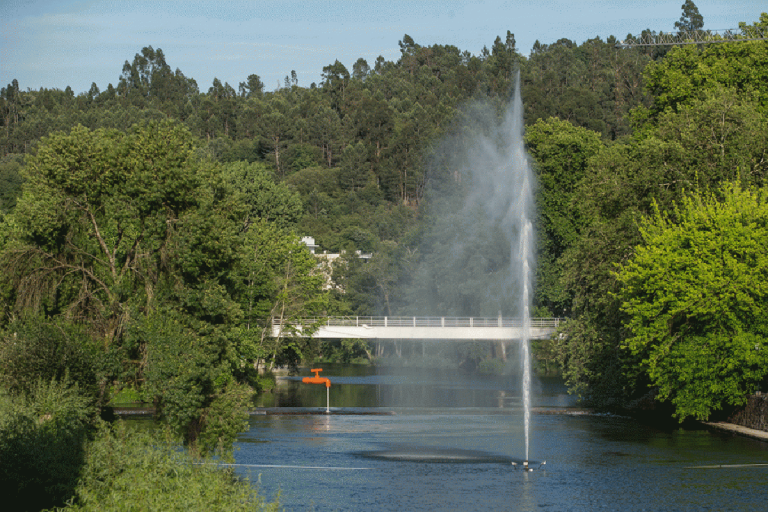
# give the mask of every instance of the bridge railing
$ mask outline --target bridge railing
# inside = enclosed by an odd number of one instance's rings
[[[309,325],[359,327],[495,327],[519,328],[523,327],[523,318],[487,317],[408,317],[398,316],[394,317],[376,316],[342,316],[340,317],[320,317],[303,319],[293,322],[294,325]],[[531,328],[557,328],[564,322],[566,318],[530,318],[530,324]],[[273,324],[278,327],[281,321],[275,320]]]

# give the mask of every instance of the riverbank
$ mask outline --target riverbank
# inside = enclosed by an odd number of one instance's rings
[[[702,424],[710,428],[720,430],[763,441],[768,443],[768,432],[754,429],[740,425],[724,422],[702,422]]]

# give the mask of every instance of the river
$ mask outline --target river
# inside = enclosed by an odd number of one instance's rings
[[[278,498],[286,510],[390,510],[413,511],[442,510],[627,510],[766,510],[768,466],[767,443],[707,429],[657,429],[629,418],[583,414],[557,378],[538,379],[533,386],[530,452],[532,472],[515,469],[525,451],[519,377],[471,377],[443,371],[410,370],[384,371],[373,368],[326,365],[321,375],[331,379],[330,398],[331,414],[325,414],[326,387],[301,383],[300,377],[283,378],[274,393],[262,397],[249,431],[241,435],[235,453],[238,473],[249,476],[268,499]]]

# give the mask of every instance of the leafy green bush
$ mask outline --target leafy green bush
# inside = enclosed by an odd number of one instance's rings
[[[0,382],[12,391],[29,392],[39,381],[62,380],[66,374],[70,380],[78,384],[80,392],[94,397],[99,394],[99,376],[97,372],[101,362],[100,353],[90,336],[80,327],[64,322],[52,322],[34,318],[27,321],[19,321],[12,324],[0,335]]]
[[[0,493],[4,498],[4,510],[36,510],[64,504],[74,493],[81,469],[85,462],[85,444],[95,416],[95,408],[91,399],[80,394],[78,387],[66,378],[62,381],[39,381],[26,393],[10,394],[0,388]]]
[[[196,451],[203,456],[217,454],[228,460],[232,458],[233,444],[239,433],[248,430],[248,415],[247,408],[253,393],[248,386],[231,383],[215,397],[204,411],[201,422],[202,428],[196,440]]]
[[[133,388],[127,387],[110,393],[110,405],[138,403],[143,401],[142,393],[138,390]]]
[[[171,511],[198,511],[278,510],[278,503],[267,504],[256,492],[248,480],[237,478],[231,469],[221,469],[212,461],[201,462],[188,453],[169,441],[147,433],[132,431],[121,421],[113,426],[104,425],[88,448],[87,459],[75,497],[65,510],[90,511],[154,510]]]
[[[155,314],[136,324],[133,335],[144,337],[147,341],[148,351],[145,392],[147,396],[152,396],[157,410],[157,417],[194,452],[204,455],[214,453],[226,456],[231,453],[233,443],[238,432],[247,430],[247,409],[251,391],[248,386],[236,383],[222,354],[223,340],[215,335],[202,335],[184,323],[185,319],[168,309],[164,315]]]
[[[271,372],[267,371],[263,373],[259,373],[256,378],[256,384],[258,392],[270,392],[275,388],[276,384],[276,380],[275,375]]]

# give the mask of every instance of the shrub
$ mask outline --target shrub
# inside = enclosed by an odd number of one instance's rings
[[[10,394],[4,390],[0,391],[0,493],[4,498],[4,510],[37,510],[64,504],[74,493],[84,461],[85,444],[95,416],[95,409],[91,399],[80,394],[78,387],[66,378],[61,381],[40,381],[27,393]]]
[[[25,322],[20,321],[12,324],[0,335],[0,382],[13,392],[28,393],[40,380],[49,381],[53,379],[61,381],[67,373],[71,381],[77,382],[80,392],[94,397],[99,394],[99,378],[95,369],[99,366],[99,352],[89,335],[81,328],[71,324],[31,319]]]
[[[210,510],[220,511],[259,510],[278,510],[278,503],[267,504],[246,479],[239,479],[230,468],[221,469],[211,460],[200,461],[178,446],[155,435],[130,430],[121,420],[113,426],[103,425],[88,450],[87,461],[75,498],[66,510],[85,511],[158,510],[169,511]]]

